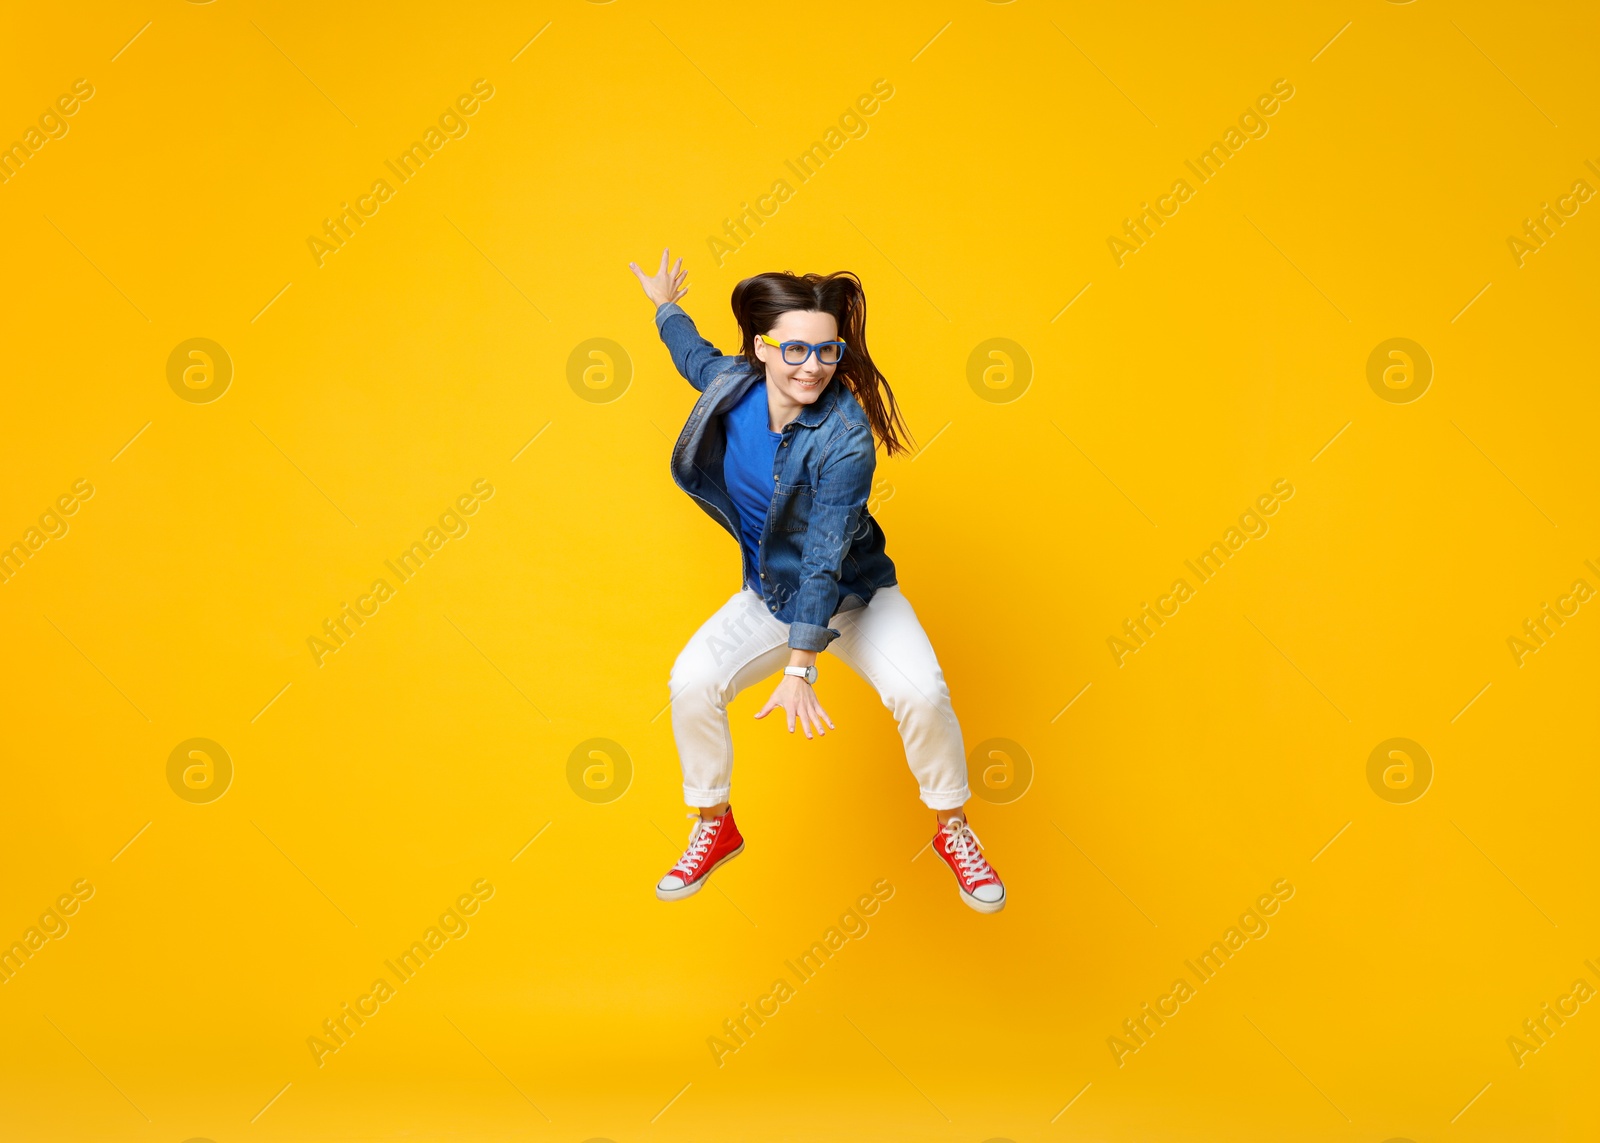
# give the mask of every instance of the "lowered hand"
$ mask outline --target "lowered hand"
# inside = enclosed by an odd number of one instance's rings
[[[824,722],[829,729],[834,725],[816,697],[813,687],[798,676],[785,674],[766,704],[754,717],[760,720],[776,707],[785,709],[789,733],[793,733],[797,718],[808,739],[813,737],[813,727],[817,734],[825,734]]]

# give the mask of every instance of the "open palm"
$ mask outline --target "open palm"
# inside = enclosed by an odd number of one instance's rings
[[[669,271],[668,265],[669,255],[668,249],[663,248],[659,269],[654,275],[647,276],[637,263],[629,262],[629,267],[639,279],[645,293],[657,307],[664,303],[676,301],[688,292],[689,287],[684,282],[687,273],[682,268],[681,255]]]

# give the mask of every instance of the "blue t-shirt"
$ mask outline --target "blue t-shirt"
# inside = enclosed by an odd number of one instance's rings
[[[766,382],[758,381],[723,415],[727,442],[723,466],[724,479],[739,517],[744,566],[749,569],[746,585],[759,592],[759,545],[775,489],[775,460],[784,434],[770,430]]]

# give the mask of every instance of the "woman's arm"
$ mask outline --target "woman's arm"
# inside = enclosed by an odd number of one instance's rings
[[[696,390],[703,392],[712,381],[737,363],[699,334],[691,318],[675,303],[668,302],[657,308],[655,318],[660,336],[667,347],[677,369]]]
[[[649,299],[656,304],[656,321],[659,333],[669,349],[675,366],[697,391],[704,391],[711,380],[725,371],[729,363],[722,352],[699,334],[692,320],[676,301],[688,292],[681,256],[669,272],[668,265],[669,251],[664,248],[659,271],[648,277],[636,263],[629,263]]]
[[[872,428],[864,424],[852,430],[832,450],[817,481],[801,559],[794,618],[790,625],[790,649],[822,651],[839,633],[826,625],[838,607],[842,564],[859,530],[872,485],[876,459]]]

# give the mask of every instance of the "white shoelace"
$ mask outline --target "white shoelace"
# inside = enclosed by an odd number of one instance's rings
[[[948,849],[967,878],[972,881],[980,881],[994,874],[980,850],[981,842],[963,818],[955,818],[946,823],[944,828]]]
[[[681,872],[692,877],[714,842],[722,819],[704,820],[696,812],[685,815],[694,820],[689,837],[689,844],[683,856],[674,866],[672,872]]]

